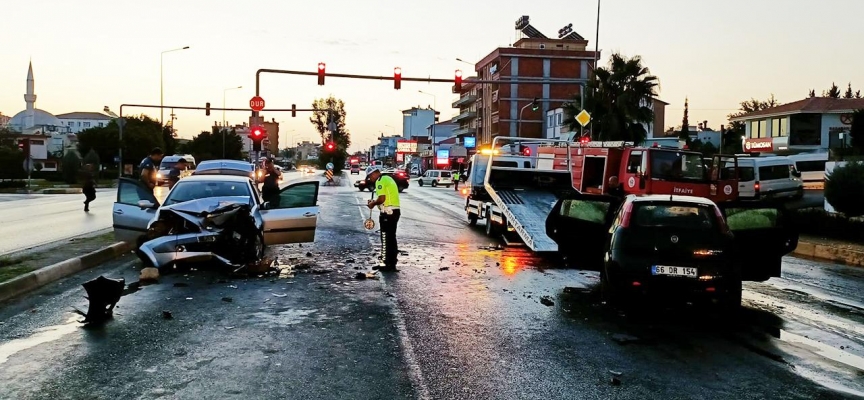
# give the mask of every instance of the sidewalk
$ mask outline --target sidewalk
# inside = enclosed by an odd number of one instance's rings
[[[824,261],[840,263],[852,266],[864,267],[864,245],[853,243],[802,235],[799,240],[798,247],[791,253],[796,256]]]

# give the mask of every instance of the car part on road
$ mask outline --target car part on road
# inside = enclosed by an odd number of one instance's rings
[[[84,323],[100,323],[112,318],[113,310],[123,293],[125,286],[125,279],[110,279],[100,275],[99,277],[95,279],[82,284],[86,292],[89,305],[86,314],[76,310],[85,317]]]

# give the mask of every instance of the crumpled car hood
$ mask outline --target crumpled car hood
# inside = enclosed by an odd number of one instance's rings
[[[233,204],[250,204],[249,197],[239,196],[232,197],[216,197],[197,199],[171,205],[161,207],[160,211],[166,210],[177,211],[181,213],[194,214],[212,213],[222,208],[231,206]]]

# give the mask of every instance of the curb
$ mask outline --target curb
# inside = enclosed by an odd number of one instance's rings
[[[42,194],[82,194],[82,188],[46,188],[41,191]]]
[[[0,284],[0,302],[20,295],[81,271],[95,267],[119,257],[132,249],[133,245],[123,242],[119,242],[79,257],[68,259],[46,267],[35,270]]]
[[[835,262],[858,267],[864,267],[864,252],[834,245],[821,244],[803,241],[799,241],[798,245],[792,254],[797,256],[831,262]]]

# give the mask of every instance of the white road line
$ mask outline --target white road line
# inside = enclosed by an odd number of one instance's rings
[[[393,308],[393,313],[399,337],[404,359],[409,368],[409,376],[416,391],[419,398],[424,400],[432,398],[426,385],[418,362],[413,349],[404,319],[397,303]],[[358,210],[363,222],[366,218],[363,212],[363,206],[358,205]],[[375,245],[375,237],[370,235],[368,239],[371,247]],[[383,287],[386,289],[386,278],[382,275],[380,280]],[[357,199],[362,201],[362,198]]]

